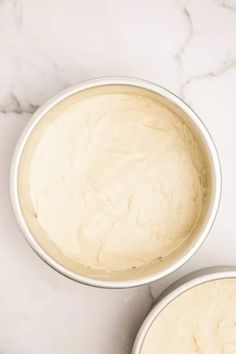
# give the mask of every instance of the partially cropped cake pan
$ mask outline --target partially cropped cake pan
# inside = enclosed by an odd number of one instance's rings
[[[161,295],[156,304],[146,318],[141,327],[138,333],[133,347],[132,354],[178,354],[189,353],[194,354],[207,353],[211,354],[216,353],[236,353],[236,267],[213,267],[206,269],[200,270],[186,276],[175,283]]]
[[[215,218],[220,198],[221,184],[220,166],[216,150],[208,131],[193,110],[179,98],[167,90],[155,84],[134,78],[115,78],[92,79],[72,87],[53,98],[36,112],[26,127],[18,143],[13,159],[11,173],[11,196],[13,207],[19,226],[31,246],[39,256],[57,271],[76,281],[97,287],[118,288],[138,286],[160,279],[177,269],[194,254],[206,238]]]

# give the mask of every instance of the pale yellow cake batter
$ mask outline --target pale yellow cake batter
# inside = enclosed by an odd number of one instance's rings
[[[181,295],[166,307],[155,320],[145,338],[141,354],[236,354],[236,279],[223,279],[209,282],[198,286],[188,291]]]
[[[47,236],[59,249],[63,254],[84,265],[95,269],[114,270],[124,270],[142,266],[161,259],[177,249],[193,230],[201,212],[205,190],[202,175],[204,164],[198,146],[189,129],[175,114],[156,101],[141,96],[124,93],[97,94],[75,103],[59,114],[43,133],[37,145],[30,162],[29,175],[29,185],[33,208],[39,224]]]

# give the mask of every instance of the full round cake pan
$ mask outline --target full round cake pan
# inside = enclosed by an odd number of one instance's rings
[[[197,286],[211,281],[225,279],[236,279],[236,267],[226,266],[219,267],[212,267],[196,271],[185,276],[173,284],[163,292],[157,300],[157,303],[153,307],[141,326],[136,337],[132,350],[132,354],[141,354],[144,341],[147,334],[154,321],[158,318],[159,314],[173,301],[182,294],[191,289]]]
[[[161,278],[169,274],[174,271],[186,262],[198,249],[206,238],[211,228],[215,218],[220,200],[221,186],[221,174],[219,161],[215,146],[206,128],[198,116],[190,107],[174,94],[167,90],[153,83],[134,78],[120,77],[106,77],[92,80],[80,83],[62,92],[38,109],[25,128],[18,142],[13,158],[10,176],[10,192],[13,209],[19,226],[26,239],[35,252],[50,266],[62,274],[74,280],[88,285],[107,288],[122,288],[138,286],[152,282]],[[179,251],[160,262],[152,264],[149,267],[139,268],[125,272],[107,272],[106,274],[93,271],[81,266],[75,268],[69,264],[66,265],[51,254],[43,247],[28,226],[21,207],[19,192],[20,191],[19,180],[19,173],[27,144],[28,140],[32,138],[32,134],[48,112],[73,96],[82,92],[103,87],[108,89],[114,85],[130,87],[136,90],[140,89],[149,95],[154,95],[159,102],[177,114],[181,119],[194,133],[197,137],[203,149],[207,162],[207,166],[210,182],[210,191],[204,213],[194,235],[185,242]]]

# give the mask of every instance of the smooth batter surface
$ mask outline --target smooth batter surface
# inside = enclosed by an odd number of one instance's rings
[[[209,282],[194,288],[181,295],[166,307],[155,320],[145,338],[141,354],[236,354],[236,279],[223,279]]]
[[[180,245],[193,229],[201,212],[204,192],[203,179],[201,174],[204,169],[202,157],[197,144],[190,131],[177,116],[158,102],[141,96],[124,93],[110,93],[94,95],[72,105],[55,119],[44,132],[36,147],[30,163],[29,178],[29,186],[34,212],[41,227],[52,242],[66,255],[88,267],[107,270],[124,270],[142,266],[158,260],[168,255]]]

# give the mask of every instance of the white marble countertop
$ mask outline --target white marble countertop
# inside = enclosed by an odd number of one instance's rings
[[[0,0],[0,246],[0,354],[129,354],[135,335],[153,300],[172,281],[193,270],[213,265],[236,265],[235,209],[236,185],[235,151],[236,107],[236,0],[201,0],[197,1],[168,0],[124,1],[102,0],[51,0],[43,1],[21,0]],[[192,259],[178,271],[163,280],[148,286],[127,290],[104,290],[87,287],[69,280],[52,270],[34,254],[22,236],[16,224],[11,210],[8,190],[9,168],[13,150],[20,133],[36,108],[63,89],[82,80],[105,75],[120,75],[133,76],[153,81],[171,90],[181,96],[195,109],[209,129],[218,148],[223,172],[223,191],[220,209],[215,223],[206,242]]]

